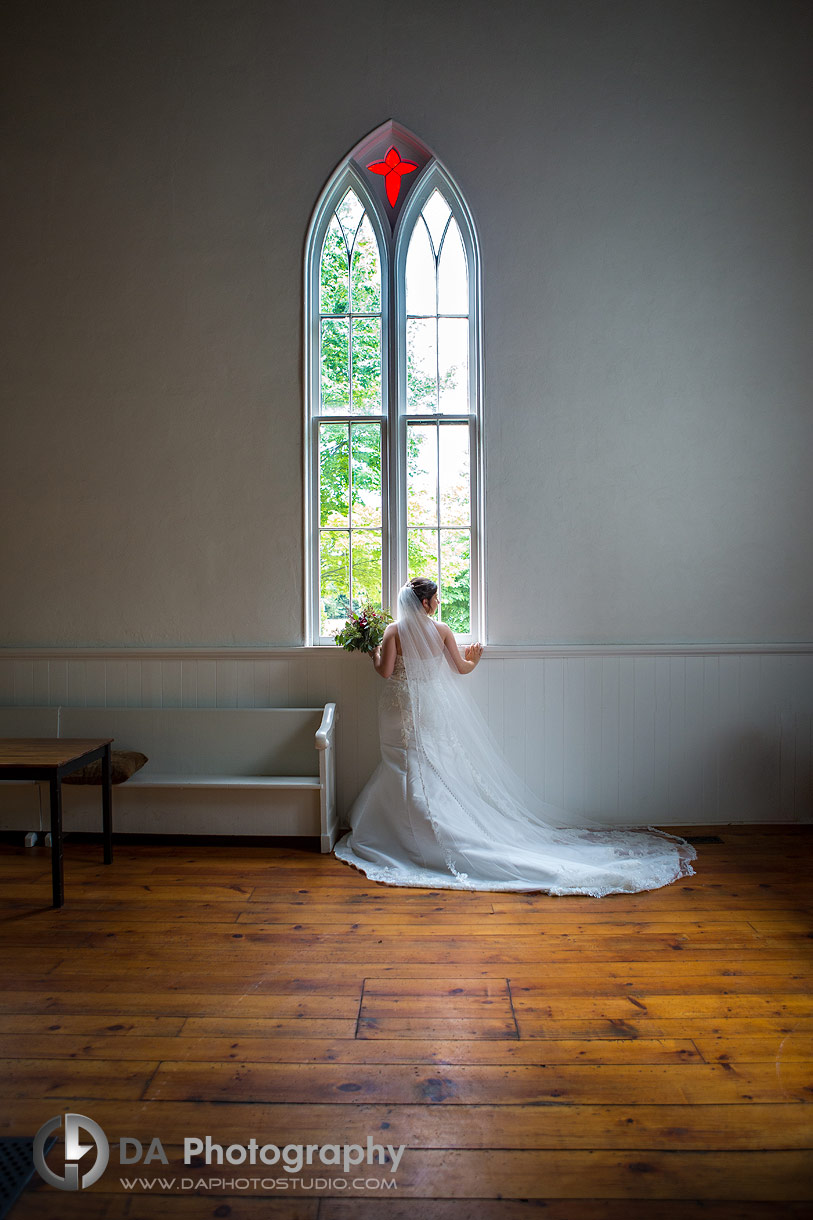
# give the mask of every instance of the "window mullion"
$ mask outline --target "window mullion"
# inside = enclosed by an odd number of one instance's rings
[[[387,509],[389,544],[387,587],[384,598],[394,616],[396,612],[397,591],[405,573],[406,542],[405,531],[405,432],[402,426],[405,404],[401,401],[406,387],[405,360],[406,356],[404,312],[405,308],[404,295],[400,290],[400,268],[396,265],[394,244],[390,242],[388,250],[388,310],[386,343],[388,360],[387,467],[389,475]]]
[[[353,546],[353,426],[350,422],[348,426],[348,563],[349,585],[349,613],[353,613],[354,603]],[[352,389],[351,391],[351,404],[352,402]]]
[[[441,539],[440,462],[440,426],[437,418],[432,422],[435,434],[435,490],[436,500],[435,521],[436,555],[438,582],[438,589],[442,598],[443,592],[441,558]]]
[[[308,632],[306,639],[318,641],[321,637],[321,625],[318,609],[318,602],[320,575],[321,523],[319,481],[319,422],[317,416],[312,416],[310,423],[310,454],[308,479],[310,488],[308,528],[316,541],[316,546],[310,545],[309,582],[309,611],[307,620]]]

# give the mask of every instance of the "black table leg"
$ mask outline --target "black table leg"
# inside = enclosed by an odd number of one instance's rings
[[[64,901],[63,855],[61,778],[58,773],[50,778],[51,845],[53,908],[60,908]]]
[[[112,784],[111,747],[109,743],[105,747],[102,759],[102,792],[103,814],[104,860],[105,865],[112,863]]]

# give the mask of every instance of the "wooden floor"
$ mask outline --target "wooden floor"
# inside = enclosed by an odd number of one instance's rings
[[[0,1008],[3,1066],[2,1136],[33,1136],[47,1120],[71,1110],[99,1122],[111,1142],[110,1166],[87,1192],[58,1191],[34,1176],[11,1220],[230,1218],[234,1220],[470,1220],[650,1220],[802,1217],[813,1199],[812,826],[682,828],[698,845],[697,874],[658,891],[599,899],[395,889],[378,886],[333,858],[279,847],[119,846],[106,869],[98,845],[66,842],[66,904],[51,911],[49,851],[0,846],[0,910],[4,923]],[[207,1136],[219,1145],[368,1145],[406,1145],[399,1166],[303,1166],[293,1190],[274,1185],[287,1177],[278,1166],[183,1164],[182,1139]],[[169,1162],[120,1166],[118,1140],[161,1141]],[[65,1151],[59,1143],[48,1161],[61,1174]]]

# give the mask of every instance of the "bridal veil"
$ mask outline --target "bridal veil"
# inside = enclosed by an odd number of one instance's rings
[[[440,633],[409,584],[399,592],[397,622],[407,689],[400,703],[405,723],[403,761],[405,809],[392,810],[392,787],[375,820],[426,819],[439,849],[428,878],[424,860],[398,860],[394,877],[391,853],[387,853],[387,866],[377,874],[361,841],[354,844],[352,834],[338,854],[373,878],[399,884],[458,888],[540,890],[555,894],[581,893],[595,896],[657,888],[693,871],[690,862],[697,852],[687,841],[657,829],[610,828],[581,814],[562,809],[538,798],[508,764],[446,648]],[[377,795],[375,775],[360,799],[369,826]]]

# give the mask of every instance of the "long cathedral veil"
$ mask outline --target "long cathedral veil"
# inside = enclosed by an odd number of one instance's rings
[[[652,888],[694,871],[688,863],[698,853],[686,840],[654,828],[614,828],[541,800],[510,767],[447,650],[440,632],[409,584],[399,592],[397,622],[409,694],[409,711],[418,775],[430,821],[450,872],[465,886],[483,878],[507,887],[539,874],[542,860],[561,879],[572,875],[575,883],[587,870],[594,882],[589,892],[611,892],[620,888]]]

